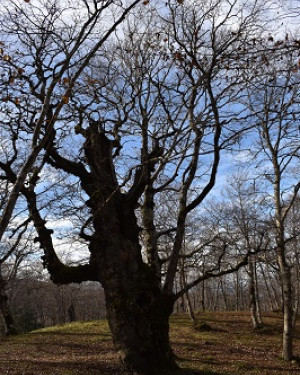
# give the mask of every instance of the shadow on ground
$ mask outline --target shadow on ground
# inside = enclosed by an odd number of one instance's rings
[[[198,370],[182,369],[182,372],[179,374],[177,375],[224,375],[220,373],[208,370],[201,370],[203,371]]]

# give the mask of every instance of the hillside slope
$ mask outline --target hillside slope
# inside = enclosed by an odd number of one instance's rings
[[[300,373],[299,362],[285,363],[280,359],[281,343],[281,315],[270,314],[264,318],[268,326],[260,332],[253,332],[248,313],[224,312],[198,314],[198,319],[207,323],[206,330],[195,330],[186,315],[172,316],[171,325],[171,338],[173,347],[181,366],[194,374],[209,375],[295,375]],[[115,353],[106,320],[105,321],[80,322],[38,330],[25,335],[1,339],[0,348],[0,374],[21,375],[117,375],[122,373],[120,367],[117,354]],[[300,354],[300,330],[298,330],[295,339],[295,353]]]

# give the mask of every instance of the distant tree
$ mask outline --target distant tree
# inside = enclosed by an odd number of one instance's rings
[[[264,209],[263,198],[257,193],[255,184],[247,172],[236,174],[230,185],[228,194],[232,200],[233,210],[233,219],[237,228],[240,232],[243,244],[249,251],[253,251],[259,249],[259,256],[255,255],[250,258],[247,270],[249,277],[249,302],[252,320],[254,329],[260,328],[263,324],[260,308],[259,290],[257,276],[257,267],[258,259],[262,257],[269,249],[269,238],[266,232],[267,226],[262,215]]]
[[[207,225],[212,221],[217,229],[222,233],[222,237],[226,239],[226,243],[231,245],[231,255],[233,258],[246,251],[252,254],[249,259],[246,269],[242,271],[244,279],[248,279],[246,284],[249,285],[249,292],[246,304],[250,307],[251,315],[254,328],[258,328],[263,324],[260,310],[260,304],[258,292],[257,267],[258,260],[264,258],[267,251],[270,251],[270,240],[267,233],[267,224],[264,215],[264,210],[263,197],[255,191],[255,183],[253,187],[253,177],[249,171],[245,169],[231,174],[226,183],[226,187],[222,193],[222,198],[216,209],[216,205],[212,202],[206,207],[207,215],[209,217]],[[240,297],[246,294],[244,289],[241,290],[241,284],[245,287],[245,282],[240,283],[241,273],[237,273],[235,290],[236,300],[235,304],[237,311],[240,307]],[[225,304],[228,306],[227,298],[230,296],[226,296]]]
[[[9,289],[8,286],[15,278],[20,267],[24,261],[32,252],[32,246],[28,246],[28,242],[30,241],[30,231],[27,230],[30,223],[30,219],[22,218],[17,216],[21,214],[20,207],[18,207],[12,220],[9,230],[3,238],[0,244],[0,311],[2,315],[5,327],[5,333],[8,335],[17,334],[17,329],[14,317],[9,304],[9,300],[7,290]],[[0,183],[0,213],[2,213],[3,208],[4,208],[10,193],[10,184],[4,181],[5,182]]]
[[[298,175],[300,150],[299,119],[299,95],[300,83],[298,51],[290,44],[288,34],[285,41],[274,42],[286,48],[279,61],[272,63],[268,60],[270,55],[266,54],[266,63],[257,70],[259,76],[268,77],[262,81],[257,79],[249,94],[249,108],[253,114],[253,121],[255,121],[258,135],[257,144],[252,148],[256,155],[257,169],[261,173],[261,177],[269,186],[268,194],[271,199],[269,217],[274,234],[273,241],[280,273],[282,292],[284,316],[283,341],[283,359],[290,361],[293,357],[293,293],[291,269],[288,253],[288,244],[295,235],[288,234],[288,217],[299,195],[300,185],[300,180]]]
[[[28,211],[37,232],[36,240],[44,251],[43,262],[55,284],[65,284],[90,280],[100,282],[104,288],[108,319],[114,342],[125,366],[142,374],[176,373],[178,367],[170,346],[168,320],[176,300],[204,280],[231,273],[247,264],[251,251],[244,249],[237,258],[232,257],[231,245],[221,238],[216,238],[214,260],[202,273],[195,272],[175,294],[174,287],[181,259],[187,220],[214,188],[223,151],[237,143],[249,124],[249,110],[245,104],[241,106],[249,82],[247,74],[249,59],[261,57],[263,51],[256,48],[255,40],[260,30],[258,16],[261,8],[256,0],[245,8],[237,1],[216,0],[211,2],[170,1],[162,5],[154,1],[151,10],[144,15],[148,2],[144,2],[128,20],[128,28],[112,34],[139,1],[132,2],[124,9],[123,2],[81,0],[69,2],[54,0],[46,3],[16,2],[16,7],[8,8],[0,27],[5,39],[2,62],[4,71],[2,86],[10,93],[2,103],[6,114],[2,122],[4,134],[9,140],[10,152],[0,166],[4,173],[3,178],[14,184],[18,181],[19,166],[26,160],[27,147],[38,145],[41,151],[36,157],[35,168],[31,168],[18,186],[27,203]],[[77,222],[64,236],[71,236],[88,245],[89,259],[76,266],[64,263],[55,250],[55,231],[49,228],[51,222],[61,210],[66,213],[69,205],[70,219]],[[171,221],[167,216],[164,226],[157,218],[158,203],[167,199],[176,192]],[[60,174],[62,183],[46,190],[41,176]],[[64,199],[56,200],[57,190]],[[47,201],[51,210],[47,212]]]
[[[292,265],[293,292],[294,300],[294,307],[293,326],[295,326],[297,318],[299,313],[300,299],[300,251],[299,244],[300,230],[298,224],[300,220],[299,210],[300,206],[300,200],[299,196],[298,196],[289,213],[288,218],[288,224],[287,222],[289,237],[290,240],[288,244],[289,250],[289,258]]]
[[[28,259],[31,252],[25,248],[24,250],[24,240],[22,236],[26,237],[24,234],[27,228],[26,224],[23,229],[18,233],[17,239],[11,240],[7,243],[2,245],[0,249],[1,256],[0,261],[0,311],[2,315],[5,326],[5,331],[6,335],[12,335],[18,333],[17,327],[9,302],[8,292],[9,286],[12,282],[16,279],[18,271],[23,262]]]

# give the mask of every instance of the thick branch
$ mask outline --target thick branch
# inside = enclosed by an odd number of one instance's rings
[[[23,193],[27,200],[28,204],[28,208],[38,235],[34,242],[39,242],[44,251],[44,255],[42,258],[44,263],[44,267],[46,267],[50,274],[51,278],[54,283],[60,284],[79,283],[85,281],[98,281],[96,273],[89,265],[67,266],[60,261],[53,247],[52,236],[53,231],[45,226],[46,222],[42,218],[37,208],[36,199],[36,195],[33,190],[23,189]]]
[[[57,151],[56,149],[52,148],[48,149],[48,154],[46,158],[46,161],[55,168],[59,168],[63,170],[67,173],[71,174],[80,178],[86,180],[91,177],[89,173],[86,170],[83,164],[79,162],[74,162],[66,158],[61,156]]]

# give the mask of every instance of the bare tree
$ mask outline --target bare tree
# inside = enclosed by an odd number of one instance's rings
[[[28,246],[28,243],[33,240],[30,237],[30,231],[28,227],[30,223],[30,219],[22,217],[22,212],[24,208],[18,207],[13,218],[12,218],[10,227],[0,244],[0,309],[5,326],[5,333],[8,335],[16,334],[17,330],[13,315],[9,303],[9,299],[7,294],[8,284],[15,279],[19,268],[26,258],[28,258],[32,252],[32,246]],[[0,212],[1,214],[4,207],[10,193],[10,184],[4,182],[0,184],[0,192],[1,196],[0,203]]]
[[[270,64],[266,54],[266,64],[262,66],[260,71],[268,75],[268,79],[263,82],[256,80],[252,91],[249,96],[250,110],[255,113],[254,118],[257,124],[258,142],[256,150],[257,162],[271,190],[270,194],[273,202],[270,215],[275,235],[274,242],[280,273],[283,296],[284,322],[283,335],[283,359],[290,361],[293,357],[293,296],[291,270],[291,266],[288,260],[288,243],[291,239],[287,231],[287,217],[295,202],[299,192],[300,182],[294,169],[299,167],[300,140],[299,135],[299,70],[297,53],[291,45],[290,51],[286,51],[280,62]],[[285,44],[289,46],[288,35],[285,42],[281,41],[280,45]]]
[[[262,213],[264,209],[263,198],[257,194],[255,180],[252,181],[250,172],[244,172],[233,176],[233,181],[229,183],[230,187],[228,193],[229,196],[232,201],[232,218],[235,228],[240,232],[243,244],[248,250],[254,251],[259,248],[261,253],[259,255],[261,258],[268,249],[269,243],[269,239],[266,233],[266,224]],[[253,325],[255,329],[263,325],[260,307],[260,302],[258,293],[257,276],[257,268],[258,256],[254,255],[249,260],[249,265],[247,269],[249,277],[249,286],[250,308]]]
[[[142,374],[175,373],[178,368],[170,346],[168,320],[176,300],[202,281],[231,273],[247,264],[251,252],[246,249],[236,258],[232,258],[231,243],[221,237],[215,239],[216,256],[204,272],[197,272],[174,294],[174,287],[186,232],[186,221],[214,188],[223,150],[236,144],[248,125],[249,112],[246,106],[240,106],[248,81],[245,72],[250,52],[254,52],[253,39],[258,34],[258,2],[252,2],[246,11],[237,1],[216,0],[208,3],[168,2],[163,11],[154,5],[149,15],[143,16],[145,3],[128,22],[128,28],[112,35],[118,25],[139,1],[132,2],[126,9],[116,1],[78,1],[79,12],[74,20],[66,21],[63,14],[70,10],[58,0],[44,6],[24,5],[10,10],[8,18],[1,27],[14,52],[5,54],[6,83],[16,84],[7,102],[14,107],[13,122],[8,111],[4,127],[11,146],[10,154],[0,166],[4,173],[3,178],[14,184],[19,176],[15,164],[22,164],[21,149],[26,156],[27,134],[32,134],[32,143],[41,145],[42,152],[37,159],[36,168],[23,180],[20,191],[27,201],[27,209],[37,231],[36,240],[44,251],[43,262],[55,283],[65,284],[90,280],[101,282],[105,293],[108,319],[115,345],[125,366]],[[64,263],[55,250],[55,232],[41,207],[50,201],[53,218],[60,210],[72,205],[71,215],[82,225],[68,233],[88,245],[89,259],[76,266]],[[40,175],[62,173],[66,182],[55,187],[66,194],[62,200],[56,201],[55,188],[44,193]],[[166,200],[173,192],[175,196],[173,210],[176,217],[161,226],[156,215],[159,201]],[[113,24],[102,23],[101,29],[98,22],[102,17],[106,20],[113,20]],[[113,17],[106,13],[108,9],[114,11]],[[36,136],[35,129],[39,129],[41,137]],[[68,195],[72,185],[72,200]],[[15,80],[9,81],[11,71]]]
[[[266,252],[270,250],[270,240],[267,234],[267,225],[264,214],[264,209],[263,198],[253,188],[253,176],[244,167],[243,172],[232,173],[226,182],[226,187],[222,193],[222,198],[216,209],[216,204],[213,202],[206,206],[207,218],[207,225],[212,226],[212,222],[226,241],[222,240],[231,247],[227,250],[233,259],[246,251],[253,254],[249,258],[248,267],[235,275],[235,306],[238,311],[241,301],[243,306],[246,299],[246,306],[250,306],[251,315],[254,328],[259,328],[262,324],[262,319],[260,311],[260,303],[258,294],[257,277],[257,264],[259,260],[264,258]],[[247,283],[249,291],[249,295],[241,285],[245,285],[245,279],[248,279]],[[225,296],[225,305],[228,305],[227,296]],[[246,295],[249,296],[242,300],[240,298]],[[223,288],[222,281],[221,282],[221,288]]]

